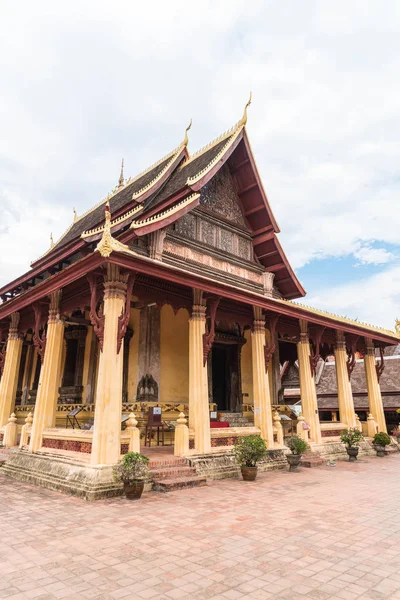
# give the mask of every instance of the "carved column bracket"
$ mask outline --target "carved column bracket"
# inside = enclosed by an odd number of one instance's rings
[[[384,351],[382,347],[379,347],[380,357],[378,361],[375,366],[378,382],[379,384],[380,380],[380,379],[385,367],[384,358]]]
[[[124,336],[125,336],[129,322],[131,301],[133,287],[136,277],[136,272],[130,272],[128,278],[127,282],[127,286],[125,306],[125,310],[121,314],[118,319],[117,344],[117,354],[119,354]]]
[[[353,371],[356,364],[356,360],[355,356],[357,343],[358,339],[358,336],[348,336],[348,339],[347,339],[349,346],[348,354],[347,359],[347,365],[348,377],[349,381],[351,380],[351,376]]]
[[[35,349],[39,356],[41,361],[43,362],[46,346],[46,331],[42,328],[44,319],[43,314],[43,306],[38,302],[32,305],[35,315],[35,325],[34,329],[33,342]]]
[[[325,327],[321,326],[315,326],[314,330],[315,332],[314,337],[315,350],[313,353],[311,350],[310,359],[311,372],[314,377],[316,374],[316,370],[317,366],[320,356],[320,351],[321,339],[325,329]]]
[[[103,313],[103,309],[101,308],[97,311],[97,305],[99,300],[98,296],[97,287],[97,277],[92,273],[87,274],[87,279],[89,283],[91,296],[90,301],[90,310],[89,314],[91,323],[93,325],[94,331],[98,339],[101,352],[103,351],[104,331],[105,317]]]
[[[279,318],[279,315],[272,316],[269,321],[270,340],[268,344],[267,340],[264,346],[264,350],[265,372],[267,373],[269,365],[271,361],[273,355],[276,349],[275,338],[276,326]]]
[[[220,301],[220,297],[210,299],[210,322],[208,330],[203,335],[203,361],[204,367],[207,363],[208,356],[213,344],[215,337],[215,321],[217,309]]]

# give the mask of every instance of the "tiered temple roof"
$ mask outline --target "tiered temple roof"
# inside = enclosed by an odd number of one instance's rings
[[[279,228],[273,214],[259,176],[246,131],[247,105],[241,120],[230,130],[191,156],[187,148],[187,129],[183,142],[166,156],[133,179],[124,180],[122,173],[117,185],[109,195],[81,216],[76,216],[60,239],[41,257],[33,262],[31,270],[0,289],[0,324],[13,312],[44,296],[58,286],[73,285],[88,272],[101,266],[105,259],[118,262],[119,266],[137,269],[141,277],[159,277],[181,286],[175,293],[182,293],[183,287],[201,287],[209,293],[222,293],[233,302],[262,306],[268,319],[279,313],[280,326],[288,336],[298,334],[298,319],[309,320],[312,340],[314,327],[324,326],[325,343],[331,343],[338,328],[352,335],[372,336],[377,345],[395,344],[400,334],[290,302],[306,293],[289,263],[278,240]],[[263,293],[262,284],[244,285],[233,274],[222,278],[213,270],[189,269],[189,262],[182,261],[172,264],[171,260],[156,260],[140,252],[135,242],[147,235],[169,228],[183,216],[197,208],[213,179],[224,170],[228,170],[244,226],[239,232],[252,246],[252,264],[247,263],[255,278],[260,278],[262,273],[273,275],[274,296]],[[95,251],[104,233],[106,207],[110,210],[107,235],[112,235],[117,242],[111,249],[112,254],[101,256]],[[247,267],[239,257],[235,268],[238,273]],[[223,250],[217,248],[214,261],[223,260]],[[234,230],[234,225],[227,219],[227,226]],[[208,212],[203,205],[203,214]]]

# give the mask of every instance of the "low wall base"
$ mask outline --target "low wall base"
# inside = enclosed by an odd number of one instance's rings
[[[193,455],[186,457],[190,465],[196,468],[196,473],[205,477],[210,480],[215,480],[229,478],[236,478],[240,476],[240,468],[237,464],[232,450],[218,452],[204,455]],[[288,464],[285,456],[285,452],[282,448],[278,450],[268,450],[265,458],[258,462],[258,471],[262,472],[286,468]]]
[[[325,460],[348,460],[348,457],[345,445],[339,441],[333,442],[327,442],[320,444],[310,444],[311,450],[320,454],[321,458]],[[377,455],[367,440],[365,440],[359,443],[359,452],[358,456],[374,456]]]
[[[122,484],[116,483],[113,478],[112,466],[92,467],[64,457],[49,456],[41,454],[33,454],[14,450],[3,466],[2,473],[19,481],[31,483],[49,489],[86,499],[90,501],[105,498],[120,496],[123,492]]]

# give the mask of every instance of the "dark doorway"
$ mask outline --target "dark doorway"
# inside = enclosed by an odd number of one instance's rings
[[[242,403],[241,390],[240,365],[240,358],[241,344],[235,343],[217,343],[213,343],[212,352],[211,370],[212,388],[212,401],[216,403],[218,411],[240,412]]]
[[[214,344],[212,351],[212,378],[213,402],[217,404],[217,409],[223,411],[229,410],[227,388],[227,346]]]

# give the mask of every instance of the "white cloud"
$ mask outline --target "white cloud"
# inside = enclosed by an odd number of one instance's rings
[[[202,2],[201,6],[181,0],[137,2],[72,1],[67,4],[39,0],[35,3],[23,1],[2,5],[2,34],[0,38],[0,63],[2,130],[0,138],[0,245],[8,250],[0,254],[0,285],[26,270],[30,261],[46,250],[51,229],[57,238],[72,220],[72,206],[81,213],[107,194],[117,180],[121,156],[125,157],[126,175],[134,175],[178,144],[189,119],[193,117],[190,148],[200,147],[237,120],[251,88],[254,100],[249,113],[248,129],[252,145],[272,208],[282,229],[281,241],[293,265],[298,268],[316,258],[344,256],[350,252],[361,264],[384,264],[394,258],[384,244],[399,244],[400,212],[397,208],[400,189],[398,162],[400,147],[399,89],[400,11],[396,0],[338,1],[333,5],[328,0],[295,2],[269,0]]]
[[[400,265],[395,265],[380,273],[364,279],[343,285],[328,288],[307,298],[303,303],[341,315],[356,319],[360,321],[385,327],[393,330],[395,318],[400,317]]]
[[[390,252],[384,248],[375,248],[368,244],[363,245],[361,244],[356,244],[356,247],[353,251],[353,255],[358,259],[361,264],[382,265],[391,262],[395,258],[394,254]]]

